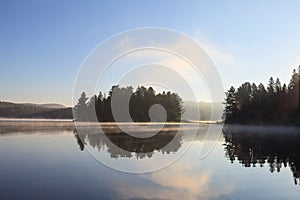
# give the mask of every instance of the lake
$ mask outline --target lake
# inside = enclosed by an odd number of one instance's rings
[[[223,125],[208,125],[184,124],[182,130],[178,131],[176,124],[167,125],[165,130],[151,137],[136,138],[123,133],[112,124],[105,124],[106,130],[103,134],[92,130],[76,131],[72,122],[34,122],[6,121],[0,123],[0,199],[126,199],[244,199],[300,199],[300,187],[299,183],[300,171],[300,133],[298,128],[288,127],[267,127],[255,126],[251,127],[235,126],[223,129]],[[145,126],[143,134],[147,134],[149,127]],[[209,129],[209,135],[205,134]]]

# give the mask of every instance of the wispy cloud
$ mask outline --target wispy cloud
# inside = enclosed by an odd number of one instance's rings
[[[211,59],[215,62],[216,65],[221,66],[232,66],[235,62],[234,56],[232,52],[230,51],[230,47],[226,46],[223,46],[217,43],[212,41],[201,29],[197,29],[191,36],[207,53]]]
[[[207,58],[207,56],[200,51],[197,45],[190,44],[189,40],[184,37],[179,36],[171,39],[171,41],[166,38],[162,38],[160,43],[156,45],[171,51],[169,52],[158,48],[156,49],[144,49],[132,52],[123,57],[113,65],[119,69],[111,70],[110,80],[114,77],[116,77],[116,70],[124,80],[118,83],[121,85],[123,84],[144,85],[143,81],[148,82],[155,82],[164,84],[174,91],[178,92],[186,100],[195,100],[212,101],[210,94],[208,90],[206,81],[215,79],[216,75],[211,68],[213,67],[211,62]],[[191,36],[203,49],[213,61],[216,65],[225,66],[231,66],[234,62],[234,58],[230,51],[224,51],[228,48],[223,47],[208,40],[204,33],[198,30],[191,35]],[[129,37],[129,36],[125,36],[117,43],[117,47],[124,50],[134,49],[139,46],[138,40]],[[194,68],[189,61],[193,61],[197,59],[198,68]],[[196,96],[187,93],[187,88],[191,88]],[[147,67],[142,70],[137,70],[143,66],[150,64],[153,67]],[[169,71],[159,65],[169,67]],[[172,54],[172,51],[179,54],[180,55]],[[121,79],[113,81],[116,83]],[[177,73],[170,73],[171,70]],[[179,83],[184,80],[184,84]],[[222,100],[223,96],[219,98]],[[199,72],[199,66],[201,70]]]

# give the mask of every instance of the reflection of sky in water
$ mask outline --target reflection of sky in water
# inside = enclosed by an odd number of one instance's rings
[[[268,166],[260,167],[243,168],[238,162],[230,163],[225,156],[223,141],[218,141],[216,147],[206,159],[200,161],[198,156],[202,140],[196,140],[184,155],[172,165],[156,172],[144,174],[126,174],[111,169],[100,164],[85,151],[81,151],[72,131],[61,130],[56,132],[36,132],[32,134],[17,134],[0,136],[0,199],[104,199],[233,199],[296,199],[300,197],[300,187],[294,185],[289,167],[283,169],[279,172],[270,173]],[[178,153],[185,146],[192,142],[184,139],[182,145],[178,151],[168,154],[156,153],[150,158],[141,159],[131,158],[111,158],[107,151],[96,151],[106,158],[124,165],[134,164],[136,168],[141,167],[159,162],[162,156],[170,158]]]

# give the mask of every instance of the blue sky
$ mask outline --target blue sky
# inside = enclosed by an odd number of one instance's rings
[[[79,67],[91,50],[101,42],[113,35],[129,29],[145,27],[159,27],[171,29],[184,33],[197,41],[204,49],[215,63],[226,89],[231,85],[237,86],[244,81],[259,82],[266,83],[270,76],[278,77],[284,82],[288,82],[293,68],[297,68],[300,63],[300,21],[300,1],[205,1],[84,1],[0,1],[0,64],[1,68],[0,79],[0,100],[19,102],[33,102],[37,103],[56,102],[71,106],[73,86]]]

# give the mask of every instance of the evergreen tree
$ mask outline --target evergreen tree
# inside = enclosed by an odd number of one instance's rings
[[[284,83],[282,87],[282,85],[278,77],[275,82],[271,76],[266,90],[264,84],[259,84],[258,87],[253,83],[252,86],[249,82],[243,83],[235,92],[232,86],[229,91],[226,92],[226,104],[224,112],[226,115],[225,121],[228,123],[255,123],[278,124],[283,124],[290,123],[300,125],[299,98],[299,73],[294,70],[288,87]]]
[[[274,94],[275,89],[275,85],[273,77],[270,77],[267,89],[270,96],[273,96]]]
[[[224,94],[226,94],[225,105],[224,118],[229,122],[233,120],[233,118],[237,112],[236,97],[235,89],[232,85],[229,90]]]
[[[281,83],[279,79],[280,78],[277,78],[275,84],[275,92],[278,96],[280,94],[282,90]]]
[[[82,92],[82,93],[79,99],[78,98],[78,102],[76,106],[75,107],[76,117],[78,117],[74,120],[81,121],[87,121],[88,119],[88,112],[87,114],[88,110],[88,105],[87,103],[88,97],[87,97],[85,92]]]
[[[107,97],[101,92],[97,95],[91,97],[88,103],[87,102],[88,98],[86,96],[84,92],[79,99],[78,103],[75,107],[76,113],[79,121],[90,121],[95,119],[95,112],[96,114],[96,118],[101,122],[112,122],[115,120],[112,113],[112,108],[111,102],[112,98],[117,98],[114,100],[119,101],[114,109],[121,113],[120,117],[125,116],[127,111],[122,102],[130,96],[131,98],[129,102],[129,112],[131,117],[133,121],[140,122],[146,122],[150,121],[149,111],[152,105],[157,104],[162,105],[165,109],[167,113],[167,121],[180,121],[183,111],[182,104],[182,100],[178,94],[169,92],[156,95],[154,89],[151,87],[147,88],[143,86],[138,87],[134,93],[132,86],[126,87],[119,87],[118,85],[114,85],[110,90]],[[123,118],[117,120],[126,121],[129,119]]]

